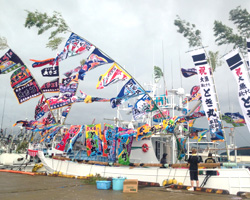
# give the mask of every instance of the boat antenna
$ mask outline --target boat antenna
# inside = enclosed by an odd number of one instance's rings
[[[3,122],[5,109],[6,95],[7,91],[7,87],[6,86],[4,99],[3,110],[2,115],[1,126],[1,130],[0,131],[4,130],[2,129],[3,127]]]
[[[229,107],[229,111],[231,111],[231,105],[230,98],[229,89],[229,85],[227,81],[228,91],[228,95]]]
[[[172,86],[172,90],[174,88],[173,85],[173,72],[172,59],[171,61],[171,74]]]
[[[181,85],[181,89],[182,87],[182,81],[181,68],[181,63],[180,54],[180,50],[179,52],[179,57],[180,71],[180,75]]]
[[[165,76],[164,78],[165,74],[165,70],[163,69],[165,69],[164,64],[165,66],[164,59],[164,48],[163,39],[162,41],[162,61],[163,75],[164,87],[163,85],[164,93],[165,94],[166,94],[166,90],[167,90],[166,85]]]

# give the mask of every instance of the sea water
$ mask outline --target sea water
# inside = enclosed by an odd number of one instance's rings
[[[174,190],[161,187],[140,187],[139,185],[138,193],[123,193],[123,191],[115,191],[111,189],[109,190],[98,190],[96,185],[91,185],[85,184],[82,180],[76,179],[58,177],[44,176],[35,175],[35,176],[2,172],[0,172],[0,200],[69,200],[130,200],[155,200],[153,199],[168,200],[172,199],[175,200],[209,200],[214,199],[219,200],[238,199],[242,198],[232,195],[225,195],[208,193],[198,192],[192,192],[185,190]]]

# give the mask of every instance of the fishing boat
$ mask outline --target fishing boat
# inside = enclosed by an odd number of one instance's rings
[[[43,76],[50,76],[58,74],[58,63],[70,57],[91,51],[84,64],[65,73],[65,77],[60,85],[58,78],[45,84],[40,88],[26,66],[21,62],[15,59],[14,63],[19,63],[21,67],[14,72],[11,77],[11,85],[20,104],[21,103],[42,95],[35,110],[35,120],[21,120],[17,122],[33,133],[38,132],[41,137],[39,143],[44,145],[38,145],[34,142],[30,144],[28,151],[33,155],[37,155],[46,169],[47,173],[69,175],[77,177],[81,177],[98,174],[103,177],[125,177],[129,179],[137,179],[142,182],[164,186],[169,185],[168,180],[188,186],[190,185],[188,165],[185,159],[189,154],[192,143],[189,139],[192,133],[202,132],[197,139],[202,139],[206,133],[210,133],[212,142],[196,142],[195,145],[206,144],[208,148],[199,154],[203,156],[212,152],[215,158],[218,157],[216,142],[224,141],[224,131],[220,117],[221,114],[211,71],[206,59],[204,49],[200,49],[199,52],[194,51],[192,57],[195,65],[199,70],[187,71],[191,75],[198,74],[200,82],[199,89],[192,89],[190,95],[186,95],[183,88],[168,90],[168,96],[165,90],[163,95],[157,96],[154,89],[147,91],[121,66],[102,51],[83,38],[73,32],[67,41],[63,51],[54,58],[43,60],[34,60],[33,67],[40,67],[49,64],[54,66],[42,70]],[[250,192],[250,171],[244,166],[239,167],[236,163],[227,161],[212,164],[200,163],[199,179],[206,188],[222,190],[230,194],[236,194],[240,192]],[[110,102],[111,106],[119,112],[124,104],[134,97],[137,102],[131,107],[127,105],[128,113],[134,117],[127,123],[118,115],[114,118],[115,124],[105,124],[102,130],[101,124],[79,125],[71,125],[66,128],[65,121],[69,111],[74,103]],[[78,81],[83,80],[85,75],[91,70],[103,64],[112,64],[106,73],[100,76],[96,89],[101,89],[119,81],[127,81],[117,96],[111,99],[92,97],[81,91],[81,97],[76,96]],[[196,128],[190,125],[196,119],[206,115],[209,127],[208,129]],[[44,92],[56,92],[60,91],[60,95],[46,98]],[[159,163],[163,153],[167,153],[168,164]],[[215,171],[214,175],[208,178],[206,174],[206,170]],[[67,109],[57,112],[59,118],[55,118],[55,110],[63,109]],[[195,105],[191,107],[188,102],[196,100]],[[204,111],[199,111],[202,102]],[[152,123],[155,116],[156,123]],[[200,88],[201,94],[197,95]],[[79,140],[79,146],[75,147]],[[212,144],[213,148],[208,146]]]
[[[187,162],[183,161],[177,161],[177,157],[178,151],[176,143],[176,138],[171,134],[167,134],[163,135],[160,131],[153,136],[143,140],[137,141],[135,137],[132,144],[131,152],[129,160],[130,162],[128,166],[120,164],[116,161],[110,163],[106,158],[101,155],[92,157],[88,157],[87,154],[86,146],[81,149],[70,154],[66,154],[65,152],[58,152],[51,155],[44,155],[43,151],[38,151],[38,155],[47,171],[47,173],[56,174],[71,175],[77,177],[87,177],[91,175],[99,174],[100,176],[110,178],[125,177],[128,179],[137,179],[141,182],[151,184],[168,187],[173,184],[173,179],[175,184],[182,184],[188,186],[190,185],[189,171]],[[202,156],[204,161],[207,157],[209,152],[214,152],[213,157],[217,157],[217,161],[214,165],[202,163],[199,164],[199,179],[201,184],[206,178],[206,170],[214,171],[215,175],[210,177],[206,182],[204,188],[226,191],[230,194],[235,194],[242,192],[250,192],[250,173],[249,169],[243,166],[239,167],[235,162],[219,162],[220,156],[213,150],[216,149],[216,143],[203,140],[197,144],[197,142],[189,142],[190,148],[191,150],[193,144],[196,148],[201,149],[196,145],[205,145],[206,147],[203,152],[198,152],[198,155]],[[168,152],[168,158],[169,162],[174,164],[160,164],[160,160],[161,156],[164,152]]]

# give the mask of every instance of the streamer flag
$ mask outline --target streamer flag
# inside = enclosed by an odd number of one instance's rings
[[[56,149],[61,151],[65,151],[67,150],[69,145],[69,141],[71,140],[72,136],[72,134],[71,136],[69,130],[67,130],[63,138],[59,144],[58,143],[56,147],[55,147]]]
[[[68,93],[75,94],[78,87],[78,83],[76,83],[66,84],[66,85],[62,83],[60,83],[60,93]]]
[[[0,58],[0,74],[6,74],[20,67],[24,64],[20,58],[10,49]]]
[[[57,126],[59,127],[54,128],[52,131],[44,140],[46,143],[50,143],[51,141],[57,133],[61,130],[62,126]]]
[[[161,130],[162,130],[163,126],[159,125],[154,125],[151,127],[147,124],[142,125],[141,127],[137,128],[136,141],[139,141],[150,137]]]
[[[119,164],[128,165],[130,164],[130,159],[129,161],[132,145],[133,139],[133,135],[132,135],[125,133],[118,133],[117,139],[118,143],[118,162]]]
[[[67,150],[66,148],[67,153],[70,153],[73,149],[73,147],[76,141],[84,134],[85,126],[83,125],[71,125],[70,129],[69,130],[70,138],[71,138],[69,142],[69,146]]]
[[[78,73],[82,67],[83,66],[79,66],[71,70],[64,73],[65,76],[68,77],[75,74],[76,73]],[[80,80],[83,80],[83,76],[82,79]]]
[[[48,67],[41,70],[42,76],[45,77],[55,77],[59,76],[59,67],[57,66],[51,66],[53,67]]]
[[[99,66],[104,64],[113,63],[114,61],[101,53],[96,47],[95,50],[90,54],[85,63],[81,68],[79,72],[79,77],[81,80],[80,76],[81,78],[85,73],[86,72],[91,70]]]
[[[100,139],[99,138],[101,134],[101,124],[97,124],[95,125],[86,125],[86,142],[87,152],[87,156],[92,156],[101,155],[103,152],[101,145]]]
[[[169,110],[164,110],[166,111],[162,111],[162,114],[159,112],[158,112],[154,115],[153,116],[153,121],[157,123],[159,123],[163,121],[161,120],[168,119],[170,117],[170,113]],[[163,114],[163,116],[161,115]]]
[[[81,91],[80,92],[82,95],[82,97],[78,97],[77,102],[93,103],[94,102],[108,102],[111,100],[109,99],[97,97],[93,97],[89,95],[88,95],[85,93]]]
[[[69,57],[70,57],[82,54],[84,52],[93,50],[94,46],[88,42],[81,38],[81,37],[74,33],[72,33],[66,43],[63,51],[57,56],[55,60],[57,61],[58,60],[59,62],[68,58]]]
[[[187,69],[181,68],[182,75],[186,78],[190,77],[194,75],[197,75],[197,71],[196,68],[191,68]]]
[[[48,58],[50,59],[41,60],[37,60],[31,59],[29,60],[34,62],[32,65],[33,68],[41,67],[48,64],[53,65],[54,64],[55,58]]]
[[[223,133],[220,116],[219,115],[219,110],[218,105],[216,100],[215,91],[213,84],[212,78],[212,74],[210,74],[210,67],[208,63],[207,62],[204,49],[199,49],[199,50],[191,52],[191,54],[194,64],[196,67],[199,79],[202,98],[202,104],[206,115],[208,120],[209,128],[212,142],[213,141],[223,141],[224,139]]]
[[[109,161],[115,161],[116,159],[116,132],[112,125],[104,123],[103,138],[103,156],[108,158]]]
[[[50,97],[47,99],[47,103],[48,102],[51,109],[52,110],[62,108],[62,107],[71,105],[71,104],[76,102],[77,101],[77,97],[75,96],[69,97],[65,96],[61,97],[57,96],[52,96],[54,97]]]
[[[234,113],[230,113],[229,112],[225,113],[223,116],[222,114],[222,119],[226,121],[226,122],[231,124],[235,127],[237,127],[244,126],[246,122],[245,121],[244,117],[238,112]]]
[[[98,89],[102,89],[107,86],[115,83],[119,81],[123,81],[124,80],[129,79],[132,77],[125,72],[115,63],[108,69],[108,71],[106,73],[100,76],[98,83],[96,87]]]
[[[43,85],[42,85],[41,89],[43,93],[50,93],[59,92],[59,78],[56,79],[46,83]]]
[[[110,101],[112,108],[114,108],[120,105],[124,102],[130,98],[138,96],[142,94],[145,94],[145,92],[132,78],[124,85],[116,98],[112,98]]]
[[[141,117],[147,113],[145,112],[150,112],[154,111],[158,109],[155,105],[153,101],[149,96],[145,94],[144,96],[137,101],[132,109],[133,116],[134,120],[136,120],[140,118]]]
[[[63,110],[62,115],[63,118],[66,118],[70,110],[71,106],[69,106]]]
[[[190,95],[193,97],[199,92],[200,88],[200,86],[193,86],[190,92]]]
[[[238,95],[239,103],[241,107],[245,121],[247,125],[249,132],[250,130],[250,83],[248,73],[245,66],[244,67],[243,61],[239,53],[238,49],[236,49],[228,54],[224,57],[238,85]]]
[[[206,131],[206,133],[210,130],[203,128],[201,128],[192,127],[188,130],[190,131],[189,136],[190,139],[198,139],[199,132],[201,132],[204,131],[202,132]]]
[[[39,100],[37,105],[35,109],[35,117],[34,115],[35,120],[39,120],[40,118],[44,116],[45,113],[49,111],[49,108],[47,102],[46,104],[46,100],[43,95],[40,100]]]

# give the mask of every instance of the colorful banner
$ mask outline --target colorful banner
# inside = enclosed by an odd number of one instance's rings
[[[161,114],[158,110],[157,112],[154,116],[153,114],[153,121],[157,123],[159,123],[163,121],[161,120],[168,119],[170,116],[170,114],[169,110],[164,110],[166,111],[162,111]]]
[[[197,101],[202,99],[202,95],[199,93],[198,93],[193,96],[188,97],[184,98],[183,103],[184,105],[193,101],[197,100]]]
[[[71,70],[64,73],[65,76],[68,77],[69,77],[74,74],[78,72],[79,72],[82,67],[83,66],[79,66]],[[81,80],[83,80],[82,78]]]
[[[191,68],[187,69],[181,68],[182,75],[186,78],[190,77],[194,75],[197,75],[197,71],[196,68]]]
[[[68,93],[75,94],[78,87],[78,83],[74,83],[65,85],[61,83],[60,84],[60,93]]]
[[[11,87],[13,88],[18,87],[30,81],[31,80],[33,80],[33,78],[31,74],[29,69],[24,65],[18,69],[14,72],[12,74],[10,78]]]
[[[62,126],[60,126],[55,128],[54,128],[51,133],[47,136],[46,137],[44,140],[46,143],[50,143],[56,134],[61,130]]]
[[[241,57],[239,53],[238,49],[236,49],[228,54],[224,57],[238,85],[238,95],[239,103],[241,107],[242,112],[249,131],[250,131],[250,114],[249,116],[250,110],[250,85],[249,76],[245,66]]]
[[[37,105],[35,109],[35,117],[34,115],[35,120],[37,120],[41,118],[43,116],[44,116],[45,113],[49,111],[49,108],[45,98],[44,99],[44,95],[43,94],[40,100],[39,100]]]
[[[63,118],[66,118],[70,110],[71,106],[69,106],[63,110],[62,115]]]
[[[78,75],[75,75],[65,78],[62,79],[62,83],[65,87],[66,86],[73,83],[78,83]]]
[[[193,86],[190,92],[190,94],[192,97],[196,96],[200,89],[200,86]]]
[[[24,85],[17,87],[13,88],[15,89],[13,90],[19,103],[20,104],[29,100],[36,97],[40,96],[42,93],[42,92],[38,86],[35,80],[31,80],[31,81],[27,83]]]
[[[101,134],[101,124],[98,124],[94,125],[86,125],[86,142],[87,152],[87,156],[92,156],[101,155],[103,151],[102,150],[102,146],[100,144],[99,137]]]
[[[237,127],[244,126],[246,122],[245,121],[244,117],[238,112],[234,113],[231,113],[227,112],[229,113],[224,113],[224,115],[222,115],[222,119],[226,121],[227,123],[231,124],[235,127]]]
[[[195,119],[202,117],[206,115],[205,112],[206,111],[197,111],[199,112],[194,112],[190,115],[186,116],[179,116],[178,118],[178,122],[181,123]]]
[[[63,151],[65,151],[65,149],[68,149],[69,139],[70,141],[70,135],[69,131],[66,131],[66,132],[63,138],[60,143],[57,144],[55,148],[58,150]]]
[[[18,68],[23,65],[24,65],[24,64],[20,58],[10,49],[0,58],[0,74],[5,74],[10,72]]]
[[[33,68],[41,67],[48,64],[53,65],[54,64],[55,58],[48,58],[50,59],[41,60],[37,60],[31,59],[29,60],[34,62],[32,65]]]
[[[145,112],[150,112],[154,111],[158,109],[155,105],[153,101],[148,95],[145,95],[137,101],[132,109],[132,112],[134,120],[136,120],[140,118],[144,115],[147,113]]]
[[[103,156],[108,158],[109,161],[115,161],[116,159],[116,132],[112,125],[104,123],[103,138]]]
[[[43,93],[50,93],[59,92],[59,78],[56,79],[46,83],[43,85],[42,85],[41,89]]]
[[[52,110],[62,108],[62,107],[71,105],[71,104],[76,102],[77,101],[77,97],[75,96],[71,96],[73,97],[66,98],[66,96],[63,97],[65,98],[59,98],[59,96],[55,96],[48,98],[47,101],[48,102],[51,109]]]
[[[108,71],[106,73],[100,76],[98,83],[96,87],[98,89],[102,89],[107,86],[115,83],[119,81],[123,81],[124,80],[129,79],[132,77],[125,72],[115,63],[108,69]]]
[[[49,112],[46,118],[45,116],[42,120],[42,123],[45,125],[53,124],[57,123],[55,121],[55,119],[51,112]]]
[[[203,108],[207,117],[208,121],[211,138],[212,141],[217,141],[219,140],[223,142],[224,138],[220,116],[219,112],[220,112],[216,98],[215,88],[214,87],[212,73],[210,73],[210,67],[207,61],[204,49],[200,49],[192,52],[191,53],[194,64],[196,67],[199,79],[202,98],[202,102]]]
[[[59,67],[57,66],[51,66],[53,67],[48,67],[41,70],[42,76],[45,77],[54,77],[57,76],[55,77],[59,76]]]
[[[186,149],[186,138],[178,138],[177,140],[176,138],[177,146],[177,150],[178,160],[180,160],[184,157],[187,150]]]
[[[104,64],[113,63],[114,61],[101,53],[96,47],[95,49],[89,56],[84,64],[79,71],[79,78],[82,80],[84,79],[80,78],[81,77],[83,77],[86,72],[91,70],[99,66]]]
[[[210,131],[207,129],[202,128],[190,127],[189,132],[189,138],[192,139],[198,139],[199,133],[199,132]]]
[[[114,108],[120,105],[124,102],[130,98],[138,96],[142,94],[145,94],[145,92],[132,78],[124,85],[116,98],[112,98],[110,101],[112,108]]]
[[[85,126],[83,125],[71,125],[71,126],[69,130],[70,137],[68,138],[70,138],[69,145],[68,149],[66,149],[66,152],[69,153],[73,150],[73,147],[76,141],[84,134]]]
[[[132,135],[125,133],[118,133],[117,139],[118,145],[118,163],[124,165],[129,165],[130,163],[130,161],[129,161],[132,145],[133,139],[133,135]]]
[[[162,96],[156,96],[155,98],[155,102],[157,105],[158,106],[166,106],[166,105],[168,102],[168,100],[165,95],[160,95]]]
[[[136,141],[139,141],[150,137],[156,133],[158,131],[162,129],[162,126],[158,125],[155,125],[151,127],[147,124],[142,125],[141,127],[137,128]]]
[[[84,52],[93,50],[94,46],[88,42],[81,38],[81,37],[74,33],[72,33],[66,43],[63,51],[57,56],[55,60],[61,61],[66,59],[69,57],[70,57],[82,54]]]

